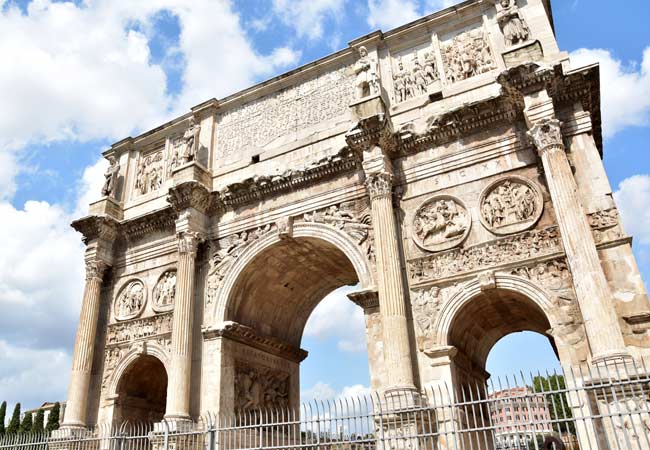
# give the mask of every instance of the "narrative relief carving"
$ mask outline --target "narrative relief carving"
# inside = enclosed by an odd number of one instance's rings
[[[166,270],[161,276],[154,287],[153,294],[153,307],[156,312],[168,311],[173,309],[176,291],[176,278],[177,274],[176,270]]]
[[[251,411],[263,409],[286,408],[289,404],[289,374],[284,372],[264,367],[252,367],[248,365],[239,364],[236,366],[235,385],[236,410],[241,411]]]
[[[146,301],[146,291],[143,282],[139,280],[132,280],[124,285],[115,299],[113,309],[115,318],[118,320],[128,320],[136,317],[143,311]]]
[[[107,333],[107,341],[108,345],[119,344],[149,337],[170,334],[172,325],[172,313],[168,313],[126,322],[121,322],[109,325]]]
[[[517,0],[499,0],[498,4],[500,8],[497,13],[497,20],[505,38],[506,46],[512,46],[527,41],[530,36],[530,31],[517,6]]]
[[[455,247],[464,241],[470,231],[471,223],[471,218],[466,208],[459,199],[446,195],[440,195],[427,200],[416,212],[413,222],[413,239],[420,248],[430,251],[439,251]]]
[[[483,32],[480,28],[457,35],[450,43],[442,46],[442,54],[446,75],[446,79],[448,83],[455,83],[490,71],[496,68],[495,62],[490,48]]]
[[[421,63],[417,53],[418,52],[414,52],[409,67],[405,70],[403,57],[398,58],[397,67],[393,76],[395,96],[396,102],[402,102],[408,99],[424,94],[426,94],[429,86],[440,79],[439,73],[437,68],[434,54],[430,51],[425,53],[423,62]]]
[[[356,76],[355,81],[355,86],[357,99],[361,99],[379,93],[379,75],[377,62],[368,55],[367,49],[362,45],[359,49],[359,57],[354,66],[354,71]]]
[[[136,195],[143,195],[158,190],[162,186],[163,178],[163,164],[164,160],[163,155],[163,151],[160,150],[141,157],[137,170],[135,188]]]
[[[543,209],[543,199],[540,189],[531,181],[518,177],[511,177],[494,182],[488,186],[480,196],[480,218],[483,225],[493,233],[503,235],[523,231],[532,227],[540,219]]]

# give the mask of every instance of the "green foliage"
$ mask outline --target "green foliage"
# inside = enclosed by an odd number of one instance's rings
[[[17,403],[14,408],[12,416],[8,426],[6,430],[6,435],[14,435],[18,433],[20,428],[20,413],[21,407],[20,403]]]
[[[44,411],[43,409],[39,409],[36,414],[32,428],[32,432],[35,433],[43,433],[44,431]]]
[[[6,410],[7,404],[4,400],[0,406],[0,437],[1,437],[5,434],[5,430]]]
[[[32,432],[33,421],[31,413],[26,413],[28,414],[25,414],[22,421],[20,425],[19,433],[22,434],[28,434]]]
[[[47,421],[46,430],[48,433],[59,428],[60,406],[59,402],[56,402],[49,415]]]
[[[534,377],[533,382],[533,391],[545,394],[547,406],[549,410],[552,421],[553,430],[558,433],[568,433],[575,434],[575,426],[571,409],[567,400],[565,392],[556,392],[566,390],[566,386],[564,376],[560,375],[553,375],[548,377],[538,376]]]

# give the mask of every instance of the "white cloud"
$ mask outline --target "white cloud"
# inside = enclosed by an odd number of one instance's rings
[[[369,14],[367,18],[368,25],[373,28],[378,28],[386,31],[414,20],[420,17],[419,6],[415,0],[368,0],[368,9]]]
[[[16,186],[15,177],[18,171],[18,166],[16,161],[14,152],[10,151],[0,151],[0,201],[12,198],[16,190]]]
[[[426,0],[424,8],[424,14],[432,13],[440,10],[457,4],[462,2],[462,0]]]
[[[82,217],[88,214],[88,207],[90,203],[98,200],[101,196],[101,190],[104,184],[105,179],[104,174],[109,164],[107,160],[102,157],[92,165],[85,168],[81,179],[77,188],[77,200],[75,209],[72,216],[76,218]]]
[[[642,244],[650,245],[650,175],[635,175],[622,181],[614,195],[617,205],[619,209],[626,232],[630,234]]]
[[[371,392],[370,388],[361,384],[357,384],[343,387],[339,392],[329,384],[322,381],[319,381],[311,387],[301,391],[301,401],[306,402],[313,400],[317,400],[321,401],[332,400],[356,399],[369,396]]]
[[[323,34],[323,26],[326,18],[336,19],[339,14],[343,13],[343,7],[346,0],[273,0],[273,7],[274,11],[285,24],[296,29],[298,37],[307,37],[312,40],[321,38]]]
[[[352,352],[361,352],[366,351],[365,322],[363,310],[347,298],[346,294],[359,288],[345,286],[332,292],[322,300],[312,313],[306,325],[304,334],[319,339],[336,339],[338,348],[343,351]]]
[[[602,103],[603,131],[605,137],[611,137],[625,128],[631,126],[644,126],[650,124],[650,47],[644,51],[642,64],[634,62],[626,64],[614,57],[610,51],[602,49],[579,49],[570,54],[573,67],[577,67],[600,62]]]

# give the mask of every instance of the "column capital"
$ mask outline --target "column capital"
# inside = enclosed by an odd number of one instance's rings
[[[89,281],[93,279],[96,279],[101,282],[103,279],[105,272],[109,269],[110,265],[104,261],[97,259],[94,259],[85,261],[86,281]]]
[[[527,134],[536,148],[540,156],[549,151],[554,149],[564,151],[565,149],[562,137],[561,122],[554,118],[552,119],[544,119],[537,122],[531,127]]]
[[[370,197],[371,201],[378,198],[389,197],[392,195],[392,185],[393,177],[390,173],[378,173],[367,176],[365,184]]]
[[[202,233],[195,231],[182,231],[177,233],[178,245],[178,249],[179,253],[187,253],[195,255],[198,249],[199,244],[204,240],[204,236]]]

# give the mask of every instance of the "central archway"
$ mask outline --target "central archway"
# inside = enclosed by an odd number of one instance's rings
[[[167,373],[163,364],[158,358],[150,355],[140,355],[128,366],[120,378],[117,387],[117,407],[114,417],[114,423],[154,423],[162,420],[165,413],[168,380]]]

